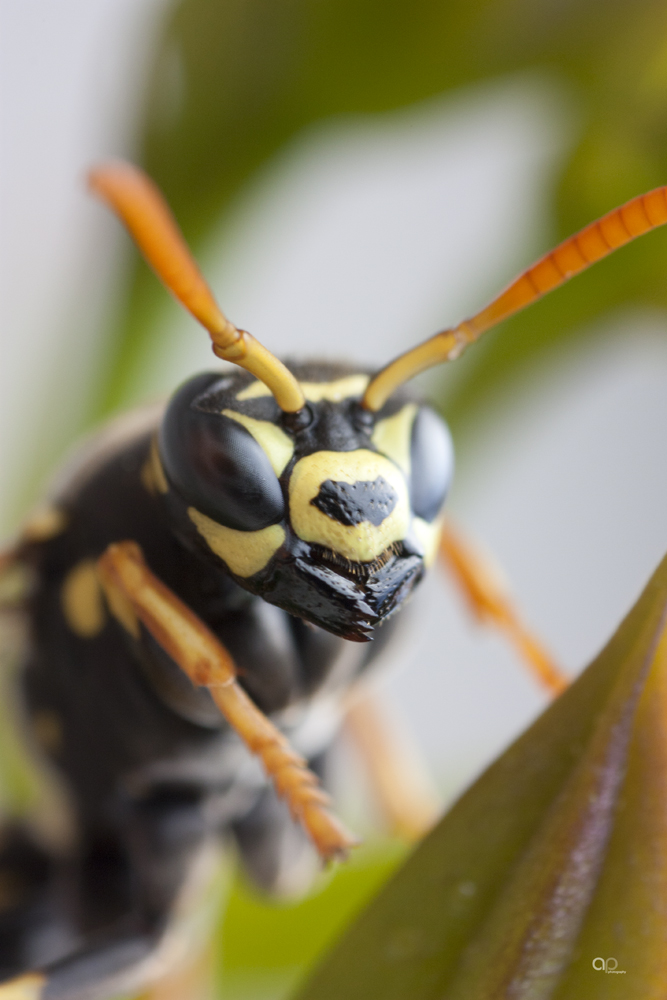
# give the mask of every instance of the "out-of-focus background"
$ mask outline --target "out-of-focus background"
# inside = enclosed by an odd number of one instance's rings
[[[85,193],[85,168],[102,157],[123,154],[143,163],[163,186],[226,312],[278,354],[352,359],[376,365],[477,308],[532,259],[598,215],[667,179],[667,12],[648,0],[536,4],[525,0],[395,3],[299,0],[281,5],[245,0],[0,0],[1,147],[0,524],[8,536],[68,447],[82,432],[121,407],[166,394],[192,372],[214,363],[205,334],[172,302],[136,258],[119,225]],[[458,522],[498,559],[527,618],[570,672],[577,673],[606,640],[667,548],[665,429],[667,418],[667,238],[658,232],[627,248],[488,337],[456,365],[423,379],[423,387],[451,420],[458,448],[458,469],[450,507]],[[474,627],[451,585],[434,575],[410,610],[410,625],[378,686],[414,731],[445,802],[450,800],[545,705],[545,698],[500,639]],[[232,897],[223,938],[225,997],[279,997],[388,865],[398,849],[385,845],[373,854],[373,817],[363,811],[364,780],[353,754],[341,752],[343,806],[371,840],[371,849],[309,902],[285,911],[263,906],[242,887]]]

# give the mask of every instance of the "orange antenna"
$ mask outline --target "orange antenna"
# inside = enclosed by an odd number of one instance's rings
[[[544,256],[512,282],[503,292],[481,311],[452,329],[442,331],[394,360],[377,374],[368,385],[362,401],[364,408],[374,412],[379,410],[398,386],[430,367],[455,359],[486,331],[537,300],[589,266],[640,235],[667,222],[667,185],[635,198],[586,227]]]
[[[143,171],[126,162],[114,162],[99,166],[89,173],[90,188],[110,205],[125,224],[148,262],[165,285],[181,303],[209,331],[216,356],[245,368],[268,386],[282,411],[297,412],[305,406],[305,398],[297,380],[280,361],[247,332],[236,328],[222,313],[199,269],[160,191]]]

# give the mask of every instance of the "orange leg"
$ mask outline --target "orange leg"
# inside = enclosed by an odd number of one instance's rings
[[[448,520],[442,531],[440,552],[442,560],[452,574],[468,602],[472,612],[483,624],[491,624],[503,631],[516,648],[524,662],[539,682],[556,696],[569,684],[568,678],[555,664],[540,642],[523,623],[508,594],[492,564],[452,527]]]
[[[419,839],[433,826],[440,808],[438,797],[430,782],[419,752],[400,718],[395,718],[382,703],[380,697],[364,687],[352,693],[345,720],[346,727],[367,768],[378,803],[392,832],[410,842]]]
[[[355,840],[327,809],[328,797],[318,785],[317,777],[308,769],[304,760],[291,749],[285,737],[255,705],[237,682],[235,666],[228,652],[199,618],[148,569],[138,544],[127,541],[110,546],[98,562],[98,572],[111,612],[129,632],[138,638],[140,621],[195,684],[207,687],[220,711],[252,752],[259,756],[279,795],[285,798],[295,819],[301,822],[323,859],[344,856]]]

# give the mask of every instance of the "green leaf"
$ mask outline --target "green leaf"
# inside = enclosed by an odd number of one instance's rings
[[[298,993],[298,1000],[409,1000],[548,1000],[601,1000],[608,997],[662,999],[667,978],[667,673],[667,558],[606,648],[568,691],[482,775],[395,875]],[[593,967],[596,959],[617,961],[616,975]]]
[[[395,842],[374,842],[358,849],[346,864],[337,865],[316,883],[315,891],[299,901],[279,902],[258,894],[242,876],[237,877],[226,905],[221,928],[216,940],[216,951],[221,960],[220,995],[229,1000],[238,996],[282,998],[291,992],[293,986],[369,900],[404,856],[405,845]]]

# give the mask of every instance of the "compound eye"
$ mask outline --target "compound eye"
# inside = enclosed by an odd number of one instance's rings
[[[202,411],[191,405],[191,392],[181,401],[178,394],[167,409],[159,437],[159,451],[167,478],[177,493],[191,506],[224,526],[243,531],[256,531],[278,522],[284,518],[284,501],[281,487],[265,452],[249,432],[237,422],[218,413]]]
[[[411,475],[410,494],[413,513],[428,522],[434,521],[441,509],[452,479],[454,463],[453,445],[449,429],[442,419],[430,408],[422,407],[418,412],[413,425],[411,439]]]

